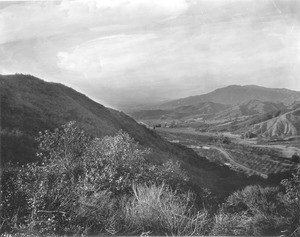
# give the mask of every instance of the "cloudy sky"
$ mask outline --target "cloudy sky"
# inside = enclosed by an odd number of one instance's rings
[[[51,1],[0,1],[0,74],[24,73],[34,75],[48,81],[58,82],[68,85],[101,103],[118,108],[130,104],[147,103],[205,93],[221,87],[233,84],[243,85],[254,84],[269,87],[300,90],[300,1],[296,0],[94,0]]]

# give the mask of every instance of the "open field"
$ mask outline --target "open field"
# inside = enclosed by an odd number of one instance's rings
[[[200,133],[191,128],[157,128],[158,133],[168,140],[175,143],[179,143],[193,149],[195,151],[200,155],[215,163],[228,166],[234,170],[245,173],[250,176],[253,175],[258,175],[266,179],[271,174],[278,174],[286,172],[295,168],[297,163],[291,160],[294,154],[300,154],[299,146],[292,146],[296,143],[294,138],[290,142],[287,140],[281,143],[265,142],[262,144],[257,144],[257,141],[252,139],[240,139],[238,136],[226,133]],[[224,142],[225,137],[229,138],[229,142]]]

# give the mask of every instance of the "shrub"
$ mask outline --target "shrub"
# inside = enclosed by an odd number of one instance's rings
[[[211,234],[232,235],[275,235],[280,234],[283,232],[296,236],[300,230],[300,223],[299,219],[300,213],[300,180],[299,176],[300,172],[299,170],[294,174],[292,179],[282,181],[282,184],[285,188],[285,193],[281,192],[278,187],[276,188],[271,187],[263,188],[259,186],[249,186],[240,191],[235,192],[229,196],[226,202],[215,217],[215,223]]]
[[[13,206],[14,212],[18,220],[15,224],[17,231],[24,231],[28,233],[49,234],[79,234],[83,233],[87,234],[112,233],[123,231],[111,226],[121,221],[120,206],[124,196],[132,194],[131,183],[161,183],[165,180],[171,184],[183,182],[186,177],[180,168],[179,164],[170,161],[161,166],[155,166],[146,161],[145,157],[150,151],[141,147],[127,134],[121,131],[114,136],[108,136],[101,139],[89,137],[81,130],[76,127],[74,121],[53,132],[46,131],[37,139],[39,143],[39,149],[38,156],[41,162],[26,165],[9,177],[9,187],[4,195],[7,200],[4,206],[7,210],[17,193],[22,198],[24,206]],[[14,217],[3,216],[8,220]]]
[[[206,211],[197,212],[193,206],[193,198],[191,193],[182,194],[180,195],[174,191],[173,191],[167,186],[163,184],[159,185],[153,185],[149,186],[145,185],[141,185],[133,186],[134,197],[131,198],[124,208],[124,213],[126,226],[134,233],[147,232],[153,234],[169,234],[182,236],[183,235],[202,235],[207,233],[208,220]]]
[[[294,154],[291,158],[292,161],[298,163],[300,163],[300,156],[298,154]]]
[[[12,231],[12,227],[17,225],[20,223],[24,222],[23,216],[24,217],[30,214],[29,210],[26,208],[27,204],[25,195],[22,191],[18,189],[18,185],[16,183],[17,177],[19,173],[23,172],[23,169],[14,165],[8,163],[3,166],[1,174],[1,204],[0,209],[1,229],[2,234],[4,232]]]
[[[84,179],[92,185],[98,185],[98,187],[109,190],[115,194],[126,193],[131,192],[131,187],[132,183],[160,183],[165,182],[171,185],[179,187],[183,185],[187,179],[187,177],[180,167],[179,162],[175,162],[170,160],[166,162],[161,166],[154,165],[148,162],[145,157],[150,153],[150,149],[141,149],[139,145],[127,134],[121,131],[113,137],[108,136],[101,139],[94,139],[90,144],[87,149],[83,159],[83,163],[86,174],[90,174]]]
[[[222,141],[222,143],[226,144],[230,144],[231,142],[230,138],[226,136],[225,136]]]
[[[284,229],[286,225],[286,221],[284,217],[280,217],[273,215],[268,215],[260,213],[254,215],[250,215],[246,212],[230,213],[223,209],[221,209],[219,214],[215,215],[215,223],[211,233],[213,235],[244,235],[251,236],[274,235],[275,233],[280,234]]]
[[[281,184],[284,186],[286,193],[283,197],[283,200],[285,204],[286,209],[289,215],[288,214],[290,224],[290,228],[289,228],[292,234],[291,236],[299,236],[300,232],[300,179],[300,166],[299,164],[295,173],[294,173],[292,178],[290,179],[283,180]]]
[[[245,216],[247,215],[233,214],[227,213],[221,209],[220,213],[215,215],[214,225],[212,231],[211,230],[211,235],[223,235],[221,236],[230,235],[250,235],[249,231],[247,227],[249,222],[251,221],[250,217]]]
[[[248,186],[241,191],[237,191],[230,195],[227,200],[225,207],[228,212],[239,212],[246,211],[250,214],[254,215],[258,213],[273,214],[279,214],[277,215],[286,214],[285,209],[281,200],[281,196],[279,194],[279,189],[276,187],[269,187],[263,188],[257,185],[252,186]]]

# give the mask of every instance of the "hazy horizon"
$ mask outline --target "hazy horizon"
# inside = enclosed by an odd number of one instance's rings
[[[31,74],[47,81],[62,83],[84,93],[91,98],[105,105],[117,108],[131,104],[140,104],[161,101],[208,93],[216,89],[230,85],[255,85],[273,88],[283,88],[300,91],[300,4],[297,0],[268,0],[264,1],[236,0],[225,1],[219,0],[127,0],[82,0],[68,1],[0,1],[0,74],[11,74],[18,73]]]

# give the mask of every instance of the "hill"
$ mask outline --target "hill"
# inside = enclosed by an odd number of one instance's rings
[[[145,127],[138,124],[130,117],[123,113],[106,107],[93,101],[86,96],[68,87],[61,84],[46,82],[35,77],[27,75],[10,75],[6,76],[0,76],[1,94],[1,133],[4,134],[26,139],[24,137],[32,138],[38,134],[38,132],[48,129],[53,129],[62,125],[71,120],[75,120],[81,128],[93,136],[100,137],[107,135],[113,135],[121,129],[128,133],[132,137],[142,145],[153,148],[156,153],[160,154],[160,157],[166,158],[170,156],[169,151],[171,145],[165,142],[155,133]],[[23,154],[14,149],[8,149],[4,147],[3,152],[9,152],[3,156],[4,159],[22,161],[19,156],[22,154],[22,158],[30,159],[30,149],[22,144],[18,145],[26,147],[27,153]],[[34,143],[34,139],[29,139],[28,144]]]
[[[162,104],[155,108],[164,109],[173,109],[180,106],[196,105],[202,102],[211,102],[224,104],[231,105],[235,105],[239,104],[244,103],[250,100],[271,101],[275,103],[279,103],[281,102],[286,105],[289,105],[296,101],[300,101],[300,92],[286,89],[278,89],[268,88],[257,86],[252,85],[242,86],[236,85],[232,85],[227,87],[221,88],[209,93],[170,101]]]
[[[293,136],[300,135],[300,109],[297,109],[279,116],[260,123],[253,125],[251,129],[249,129],[252,133],[266,137],[283,136]]]
[[[210,162],[206,159],[197,155],[193,150],[168,142],[159,136],[155,131],[147,129],[145,126],[139,124],[133,119],[121,112],[107,108],[93,101],[86,96],[64,85],[55,83],[50,83],[29,75],[18,74],[18,75],[0,75],[1,111],[1,156],[2,162],[10,161],[24,163],[34,160],[37,145],[34,139],[38,132],[47,129],[53,129],[71,120],[77,121],[78,125],[88,133],[93,136],[102,137],[106,135],[114,135],[120,128],[126,132],[143,146],[151,148],[153,152],[148,158],[151,162],[162,163],[169,159],[179,160],[191,179],[191,184],[198,188],[208,187],[212,192],[221,196],[227,195],[234,190],[250,184],[261,182],[259,178],[248,178],[231,170],[226,167],[222,167]]]
[[[249,119],[260,117],[266,115],[270,115],[269,118],[272,118],[274,113],[277,114],[281,113],[283,111],[287,111],[287,107],[282,103],[277,103],[266,101],[252,100],[250,100],[243,103],[236,105],[229,106],[229,108],[225,110],[213,115],[212,118],[215,119],[219,119],[232,120],[238,117],[244,117]]]

